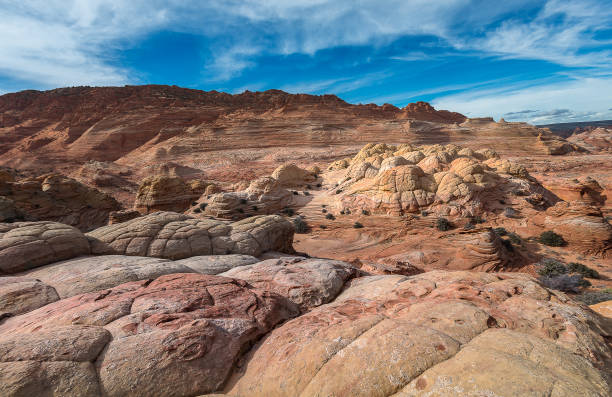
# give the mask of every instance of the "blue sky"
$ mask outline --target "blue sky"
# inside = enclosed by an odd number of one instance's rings
[[[64,0],[26,1],[0,0],[0,92],[82,85],[166,84],[234,93],[278,88],[292,93],[335,94],[352,103],[391,103],[400,107],[418,100],[430,101],[435,107],[458,111],[472,117],[485,116],[538,123],[612,119],[612,0],[509,0],[493,2],[489,0],[309,0],[182,1],[132,0]]]

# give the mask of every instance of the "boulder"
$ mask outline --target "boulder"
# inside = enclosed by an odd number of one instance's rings
[[[59,223],[41,221],[43,222],[20,222],[9,224],[0,224],[0,274],[11,274],[67,259],[89,254],[90,246],[86,236],[74,227]]]
[[[230,270],[234,268],[251,265],[260,261],[255,256],[235,254],[233,255],[217,255],[197,256],[173,262],[176,264],[185,266],[194,271],[201,274],[216,275]]]
[[[357,270],[345,262],[321,259],[311,259],[297,260],[289,258],[286,259],[271,259],[250,265],[236,267],[220,275],[244,280],[255,287],[275,292],[286,297],[300,307],[303,312],[312,308],[331,301],[339,294],[346,281],[358,274]]]
[[[92,240],[92,252],[98,254],[115,254],[164,258],[176,260],[195,256],[225,254],[241,254],[257,256],[264,252],[272,250],[292,253],[293,226],[287,219],[276,215],[251,217],[238,222],[231,223],[212,219],[196,219],[186,215],[170,212],[157,212],[125,222],[100,228],[87,234]]]
[[[0,327],[0,395],[13,395],[112,396],[174,396],[197,395],[212,392],[222,387],[236,360],[244,350],[279,323],[296,315],[298,311],[294,304],[279,295],[253,288],[243,281],[208,275],[190,274],[172,274],[150,280],[127,283],[107,290],[64,299],[20,316],[7,319]]]
[[[143,180],[139,186],[133,208],[141,213],[146,214],[157,211],[169,211],[182,212],[189,208],[192,202],[198,198],[204,191],[206,186],[198,183],[194,184],[189,184],[181,178],[176,176],[159,175],[149,177]]]
[[[333,302],[318,307],[276,328],[245,357],[244,363],[227,384],[225,394],[231,396],[365,396],[422,395],[422,390],[432,390],[431,395],[462,395],[464,389],[474,395],[529,395],[534,390],[555,390],[558,396],[590,395],[595,396],[608,395],[611,390],[605,379],[612,352],[605,339],[610,337],[610,321],[573,302],[564,296],[544,289],[529,275],[434,271],[410,277],[393,275],[356,278]],[[511,370],[504,370],[506,359]]]
[[[275,169],[271,176],[278,181],[279,184],[283,187],[291,187],[302,186],[305,184],[310,183],[316,181],[313,173],[307,170],[301,168],[294,164],[284,164]]]
[[[112,255],[105,255],[101,256],[85,257],[58,262],[31,270],[23,274],[28,277],[38,279],[54,288],[62,299],[84,293],[97,291],[113,287],[126,282],[153,279],[166,274],[181,273],[191,273],[195,271],[180,263],[163,259],[132,256]]]
[[[36,309],[60,299],[55,289],[37,279],[25,277],[12,277],[0,277],[0,319],[23,313]]]

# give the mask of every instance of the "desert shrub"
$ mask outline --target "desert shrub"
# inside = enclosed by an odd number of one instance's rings
[[[333,214],[329,213],[327,213],[325,217],[326,219],[331,220],[335,220],[335,216]]]
[[[510,207],[506,207],[503,213],[505,217],[510,218],[514,218],[516,215],[516,210]]]
[[[357,228],[362,228],[364,227],[360,222],[356,222],[353,224],[353,228],[359,229]]]
[[[428,211],[421,211],[421,216],[426,217],[430,214],[429,213]]]
[[[201,212],[200,208],[196,208],[192,211],[195,213],[201,213]]]
[[[476,224],[480,224],[485,222],[485,220],[480,216],[473,216],[469,217],[471,223]]]
[[[307,191],[303,191],[303,195],[305,196],[309,196],[310,194],[311,193]]]
[[[447,231],[451,229],[452,227],[452,225],[450,221],[449,221],[445,218],[440,217],[440,218],[437,219],[436,224],[437,229],[441,231]]]
[[[328,227],[325,225],[319,225],[320,229],[325,229]]]
[[[498,227],[493,229],[494,233],[499,236],[506,236],[508,233],[506,229],[502,227]]]
[[[256,206],[254,204],[252,207],[252,210],[256,212],[257,211],[260,209]]]
[[[242,214],[244,213],[244,209],[242,208],[238,208],[237,211]]]
[[[247,204],[247,200],[243,198],[241,199],[240,200],[240,204],[245,205],[243,204]]]
[[[292,208],[286,207],[281,210],[282,213],[289,216],[293,216],[294,214],[294,210]]]
[[[511,242],[516,245],[520,245],[522,244],[522,240],[520,236],[517,234],[513,232],[512,232],[508,234],[508,237]]]
[[[543,259],[540,263],[536,264],[537,268],[537,272],[540,276],[549,277],[553,277],[561,275],[568,273],[567,267],[562,263],[553,259]]]
[[[195,206],[199,204],[196,202],[192,202],[191,206]]]
[[[367,210],[363,209],[361,210],[361,214],[365,216],[369,216],[370,214],[371,213]]]
[[[297,216],[297,217],[293,219],[293,223],[294,227],[296,233],[301,234],[307,233],[310,229],[307,223],[299,216]]]
[[[324,208],[320,211],[323,213],[327,213],[327,209]]]
[[[342,215],[345,215],[345,210],[344,209],[340,211],[341,216]]]
[[[296,191],[292,191],[293,196],[294,195],[298,195],[299,193]]]
[[[566,242],[563,238],[563,237],[556,233],[552,231],[545,231],[540,235],[539,240],[540,243],[548,246],[557,247],[565,246]]]
[[[501,239],[501,241],[504,247],[509,251],[514,251],[514,246],[513,246],[511,241],[507,239]]]
[[[566,292],[579,292],[579,288],[587,285],[588,281],[583,279],[581,275],[577,274],[573,275],[561,274],[562,275],[550,276],[543,276],[539,279],[542,284],[543,285],[548,288]]]
[[[325,208],[326,206],[326,204],[321,204],[321,207]]]
[[[599,279],[600,277],[599,273],[595,270],[590,268],[585,265],[578,263],[572,262],[567,265],[568,272],[581,274],[582,276],[590,278]]]
[[[593,305],[598,303],[607,301],[612,300],[612,290],[608,289],[606,290],[595,291],[583,292],[582,294],[576,295],[576,299],[577,299],[588,305]]]
[[[306,185],[307,190],[308,189],[312,189],[311,185]]]
[[[470,222],[466,223],[463,229],[466,230],[471,230],[475,228],[475,225]]]
[[[208,204],[206,203],[202,203],[199,205],[199,209],[201,210],[205,210],[205,208],[206,208]]]
[[[322,184],[321,183],[317,183],[316,185],[318,188],[322,187]]]
[[[339,189],[335,191],[335,194],[339,194],[343,192],[341,191],[343,190]]]

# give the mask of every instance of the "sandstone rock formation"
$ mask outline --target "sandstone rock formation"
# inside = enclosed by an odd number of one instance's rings
[[[339,294],[346,281],[358,275],[356,269],[344,262],[319,259],[293,260],[294,259],[270,259],[251,265],[236,267],[220,275],[244,280],[255,287],[275,292],[286,297],[300,307],[304,311],[331,301]]]
[[[231,223],[209,219],[198,220],[186,215],[170,212],[157,212],[131,220],[97,229],[87,234],[92,240],[92,252],[96,254],[113,254],[144,256],[173,259],[181,259],[199,255],[222,254],[244,254],[257,256],[266,251],[292,252],[293,225],[280,216],[260,216],[248,218],[242,221]]]
[[[315,178],[313,173],[307,170],[300,168],[294,164],[284,164],[275,169],[271,176],[278,181],[279,185],[283,187],[294,187],[303,186],[308,183],[314,182]]]
[[[25,277],[0,277],[0,321],[6,317],[13,316],[33,310],[53,302],[60,299],[55,289],[36,279]]]
[[[139,187],[134,204],[134,208],[141,213],[146,214],[157,211],[167,211],[182,212],[189,208],[192,202],[198,198],[205,190],[207,185],[200,183],[193,183],[189,184],[180,177],[172,177],[164,175],[159,175],[147,178],[142,181]]]
[[[63,224],[51,222],[19,222],[11,224],[0,223],[0,274],[11,274],[58,261],[72,258],[90,253],[90,246],[86,237],[76,228]]]
[[[568,242],[570,247],[583,253],[595,255],[606,256],[612,252],[612,225],[604,218],[600,209],[582,202],[560,202],[546,211],[545,227],[559,234]]]
[[[291,192],[284,188],[276,178],[272,177],[261,177],[251,182],[246,190],[235,192],[230,192],[214,194],[210,198],[202,196],[198,201],[200,204],[191,210],[190,214],[201,212],[206,215],[211,215],[215,217],[230,219],[240,219],[255,215],[267,215],[274,214],[279,212],[290,203],[292,196]]]
[[[555,197],[550,192],[546,192],[529,174],[524,167],[506,160],[500,159],[494,151],[481,149],[476,151],[452,145],[434,145],[419,147],[408,145],[392,146],[384,144],[368,144],[350,162],[344,181],[340,186],[339,207],[396,215],[419,212],[425,209],[430,209],[442,215],[475,215],[481,213],[489,202],[496,202],[519,189],[525,191],[524,195],[538,194],[542,196],[540,200],[544,206],[554,203]]]
[[[97,190],[84,185],[72,179],[54,174],[31,178],[27,178],[16,181],[0,181],[0,195],[12,201],[14,208],[11,212],[16,211],[23,216],[17,218],[26,218],[30,220],[42,220],[59,222],[71,225],[85,231],[107,224],[109,212],[120,209],[119,203],[111,197]]]
[[[279,323],[297,314],[295,306],[280,296],[250,287],[244,282],[216,276],[192,274],[173,274],[150,280],[123,284],[114,288],[61,300],[17,317],[10,318],[0,325],[0,394],[6,396],[29,395],[98,396],[173,396],[196,395],[214,391],[221,387],[240,353],[258,338]]]
[[[600,127],[591,130],[587,130],[570,136],[567,140],[572,143],[582,147],[592,152],[607,153],[612,153],[612,129]]]
[[[244,359],[248,364],[228,383],[226,394],[230,396],[314,396],[319,395],[358,396],[422,395],[426,391],[439,395],[474,394],[525,395],[537,390],[544,394],[553,389],[558,396],[588,395],[601,397],[611,392],[604,375],[610,359],[610,348],[604,340],[610,336],[610,322],[561,295],[544,290],[530,276],[460,272],[429,272],[415,276],[374,276],[355,279],[350,287],[331,303],[319,307],[276,328]],[[489,367],[494,375],[489,377]],[[505,370],[505,362],[511,370]]]

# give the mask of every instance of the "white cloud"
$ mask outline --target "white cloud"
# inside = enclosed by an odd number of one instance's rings
[[[543,124],[555,122],[606,119],[612,118],[612,112],[609,108],[611,101],[610,92],[612,92],[612,76],[592,78],[586,77],[567,82],[551,83],[535,86],[506,87],[495,90],[475,90],[463,93],[441,97],[432,102],[436,108],[451,109],[465,114],[470,117],[478,117],[491,116],[497,118],[503,117],[510,121],[525,121],[535,124]]]

